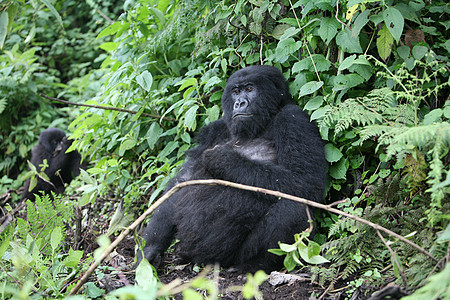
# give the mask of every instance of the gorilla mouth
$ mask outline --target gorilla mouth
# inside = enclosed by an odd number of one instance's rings
[[[232,118],[232,119],[239,118],[246,118],[254,116],[251,114],[241,113],[237,113],[233,115]]]

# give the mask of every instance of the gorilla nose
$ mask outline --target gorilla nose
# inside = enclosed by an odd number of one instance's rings
[[[242,111],[246,109],[248,105],[248,101],[245,99],[239,99],[241,100],[237,100],[234,104],[234,110],[237,111]]]

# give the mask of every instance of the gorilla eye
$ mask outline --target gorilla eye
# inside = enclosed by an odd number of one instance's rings
[[[246,86],[246,91],[249,92],[253,90],[253,87],[249,86],[247,88]]]
[[[240,90],[238,89],[236,89],[232,92],[235,94],[239,94],[240,92]]]

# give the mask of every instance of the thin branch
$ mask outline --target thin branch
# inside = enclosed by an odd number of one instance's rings
[[[245,185],[222,180],[210,179],[203,180],[193,180],[180,183],[176,185],[154,203],[138,218],[118,236],[102,254],[99,259],[95,260],[73,289],[70,291],[69,295],[73,295],[76,294],[99,264],[110,254],[117,245],[149,215],[165,201],[182,188],[195,185],[220,185],[274,196],[278,198],[282,198],[292,200],[307,205],[326,210],[352,219],[369,226],[377,230],[382,231],[402,241],[415,248],[422,253],[428,256],[435,261],[439,261],[430,254],[430,253],[413,242],[396,233],[377,224],[371,222],[364,219],[344,212],[326,205],[302,198],[283,193],[262,188]]]
[[[260,35],[260,64],[263,65],[263,35]]]
[[[352,29],[346,24],[340,20],[338,16],[339,12],[339,0],[337,0],[336,6],[336,10],[335,19],[340,23],[346,27],[350,30]]]
[[[379,230],[376,230],[376,232],[382,241],[389,251],[393,260],[393,261],[397,266],[398,270],[403,282],[404,287],[406,288],[408,285],[403,269],[400,263],[397,258],[397,257],[392,249],[385,240]]]
[[[132,114],[137,114],[140,112],[130,110],[112,107],[93,105],[77,103],[64,100],[56,98],[50,97],[41,93],[40,92],[40,96],[49,100],[50,100],[70,105],[88,107],[92,108],[96,108],[106,110],[110,110],[129,113]],[[173,118],[166,117],[162,117],[159,115],[149,114],[145,113],[141,113],[142,116],[158,119],[162,119],[168,121],[176,122],[177,120]]]
[[[107,16],[99,9],[97,9],[97,12],[111,24],[115,23],[114,22],[114,21]]]

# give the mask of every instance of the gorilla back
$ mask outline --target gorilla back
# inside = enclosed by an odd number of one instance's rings
[[[224,117],[203,128],[198,137],[198,146],[188,152],[188,158],[178,175],[171,182],[169,188],[180,182],[196,179],[218,179],[275,190],[320,202],[324,192],[326,163],[323,144],[316,126],[309,121],[308,115],[292,102],[287,83],[278,68],[267,66],[251,66],[235,72],[229,79],[222,97]],[[289,200],[222,186],[199,186],[184,187],[157,209],[142,234],[146,242],[143,251],[144,255],[151,263],[158,264],[163,253],[176,236],[179,240],[180,254],[184,260],[196,263],[220,263],[223,267],[238,266],[245,270],[263,269],[269,271],[282,267],[283,258],[266,251],[271,248],[278,248],[278,241],[292,243],[294,234],[306,229],[309,225],[305,206]],[[139,263],[141,257],[141,250],[137,254]]]

